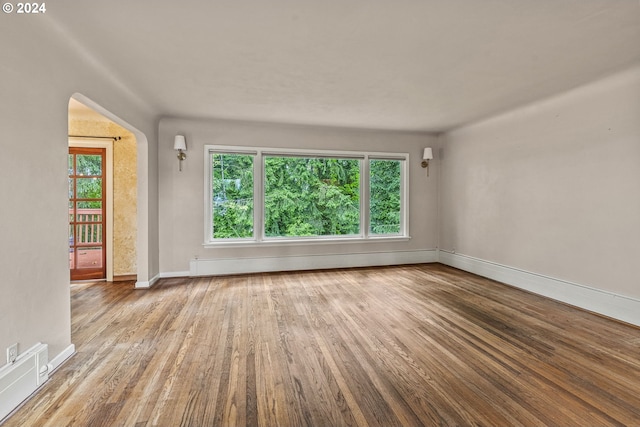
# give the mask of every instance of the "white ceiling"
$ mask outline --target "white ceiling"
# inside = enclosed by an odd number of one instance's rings
[[[443,131],[561,92],[640,62],[640,1],[636,0],[212,0],[171,1],[163,0],[58,0],[48,6],[47,14],[116,78],[163,116],[206,117],[383,129]]]

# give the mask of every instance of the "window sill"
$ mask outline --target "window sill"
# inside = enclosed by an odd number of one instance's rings
[[[309,239],[272,239],[260,241],[252,240],[241,241],[237,240],[233,241],[217,242],[207,242],[203,243],[203,248],[219,248],[242,247],[258,247],[281,246],[309,246],[333,244],[346,244],[379,243],[406,242],[412,239],[410,236],[383,236],[364,238],[359,237],[347,238],[329,238],[325,239],[321,238]]]

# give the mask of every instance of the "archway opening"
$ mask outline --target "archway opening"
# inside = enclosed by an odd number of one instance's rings
[[[141,283],[148,283],[148,249],[144,231],[147,226],[146,209],[148,195],[146,187],[142,184],[147,173],[147,141],[146,136],[128,123],[81,94],[75,93],[69,101],[69,147],[104,147],[108,153],[105,168],[110,176],[106,182],[106,193],[111,196],[109,201],[105,200],[106,213],[104,227],[106,273],[105,279],[109,281],[135,280],[137,285]],[[77,239],[82,238],[80,226],[96,226],[85,222],[76,226],[77,233],[69,232]],[[90,242],[83,247],[92,247]]]

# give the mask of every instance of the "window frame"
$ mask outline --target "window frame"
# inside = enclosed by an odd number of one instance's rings
[[[238,246],[301,245],[330,244],[352,242],[408,241],[410,239],[409,230],[409,181],[408,177],[409,153],[301,149],[220,145],[204,145],[204,247],[208,248]],[[264,215],[265,193],[265,156],[315,157],[347,159],[358,159],[360,166],[360,216],[359,233],[354,235],[310,236],[293,237],[289,236],[279,237],[266,237],[264,229],[265,221]],[[213,178],[212,153],[253,155],[253,201],[253,236],[249,238],[213,238],[213,209],[212,194]],[[370,181],[369,160],[401,160],[400,175],[401,184],[400,195],[400,232],[396,234],[369,234],[370,208]]]

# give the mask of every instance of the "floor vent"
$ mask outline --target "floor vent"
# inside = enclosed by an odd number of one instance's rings
[[[48,358],[48,348],[47,344],[38,343],[18,357],[14,363],[3,366],[0,370],[0,422],[43,384],[48,380],[49,371]]]

